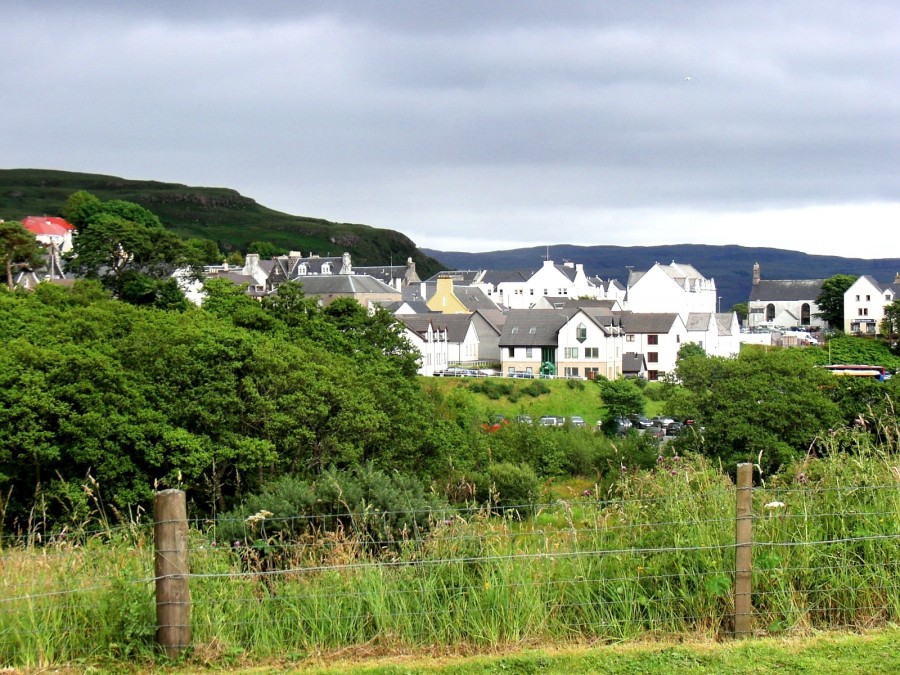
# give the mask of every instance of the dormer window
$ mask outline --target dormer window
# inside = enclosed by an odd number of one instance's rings
[[[308,274],[308,270],[307,265],[306,263],[301,263],[298,267],[298,272],[297,272],[299,276],[304,276]]]
[[[587,337],[587,331],[586,326],[581,322],[576,328],[576,340],[582,343],[586,341]]]
[[[325,275],[326,274],[332,274],[332,266],[330,262],[324,262],[321,267],[321,274]]]

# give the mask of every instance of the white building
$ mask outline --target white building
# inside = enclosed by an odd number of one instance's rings
[[[679,264],[674,262],[668,265],[656,264],[645,272],[631,271],[628,278],[626,301],[626,306],[629,311],[640,313],[664,313],[677,312],[683,322],[687,322],[689,313],[717,313],[717,294],[714,280],[706,278],[692,266],[687,264]]]
[[[900,296],[900,273],[898,273],[892,284],[882,284],[869,275],[864,275],[858,278],[844,294],[844,321],[843,330],[847,333],[856,333],[873,335],[880,332],[880,327],[885,315],[884,308]]]

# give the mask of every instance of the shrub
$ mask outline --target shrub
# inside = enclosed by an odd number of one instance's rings
[[[569,389],[581,391],[585,388],[584,382],[581,380],[575,380],[571,379],[567,381],[567,386]]]
[[[535,380],[527,386],[523,388],[523,392],[535,398],[550,392],[550,388],[546,383],[539,380]]]
[[[425,486],[416,478],[397,473],[389,474],[366,464],[350,470],[328,470],[312,482],[286,476],[266,485],[260,493],[248,497],[243,506],[220,516],[217,523],[219,540],[245,543],[292,540],[306,534],[347,530],[377,550],[383,547],[394,547],[405,540],[418,538],[427,532],[445,504],[434,495],[426,492]]]
[[[540,481],[532,468],[526,465],[521,465],[505,462],[490,465],[487,470],[488,484],[478,485],[478,495],[479,499],[490,503],[492,507],[503,513],[513,512],[521,517],[533,513],[535,503],[540,493]]]

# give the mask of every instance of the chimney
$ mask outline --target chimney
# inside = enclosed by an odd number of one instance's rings
[[[894,283],[896,284],[900,284],[900,272],[899,272],[895,274],[895,279]]]
[[[753,265],[753,272],[752,285],[758,285],[760,281],[760,266],[758,262]]]

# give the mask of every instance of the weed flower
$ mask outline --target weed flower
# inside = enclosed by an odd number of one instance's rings
[[[246,518],[245,522],[248,524],[254,524],[263,521],[267,518],[272,516],[274,514],[272,512],[265,510],[260,510],[260,511]]]
[[[764,505],[764,508],[771,510],[783,508],[785,507],[785,503],[780,501],[773,501]]]

